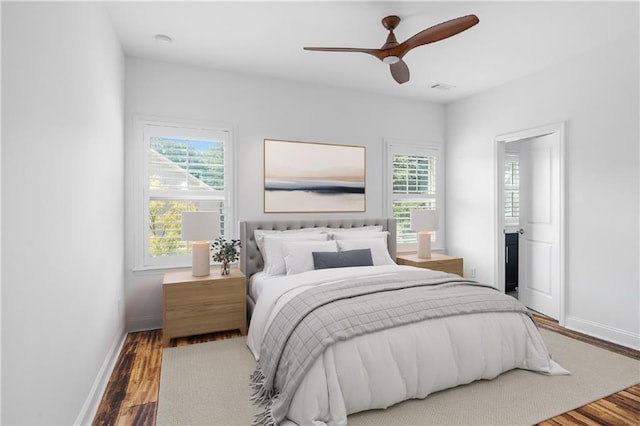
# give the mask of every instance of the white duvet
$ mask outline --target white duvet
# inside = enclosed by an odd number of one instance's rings
[[[404,400],[425,397],[433,392],[482,379],[491,379],[506,371],[516,368],[526,369],[546,374],[569,374],[551,359],[537,328],[526,315],[517,313],[484,313],[433,319],[368,334],[331,345],[316,361],[294,395],[287,417],[289,421],[301,425],[347,425],[347,415],[369,409],[385,408]],[[300,292],[310,287],[370,275],[376,276],[397,274],[400,269],[413,268],[408,266],[387,265],[379,266],[317,270],[295,275],[268,278],[252,284],[260,286],[260,295],[251,319],[247,344],[258,361],[263,336],[274,315],[284,303]]]

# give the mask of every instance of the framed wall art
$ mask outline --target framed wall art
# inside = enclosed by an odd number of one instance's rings
[[[365,182],[366,178],[366,147],[346,145],[264,139],[264,213],[339,212],[364,212],[366,208]]]

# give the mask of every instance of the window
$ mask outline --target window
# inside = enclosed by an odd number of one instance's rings
[[[403,143],[387,142],[387,181],[388,215],[396,219],[397,229],[397,246],[399,251],[406,250],[415,250],[417,246],[417,234],[410,226],[410,210],[415,209],[428,209],[439,210],[440,231],[432,232],[432,242],[434,249],[443,248],[443,204],[440,199],[442,192],[442,173],[439,161],[439,148]]]
[[[181,240],[181,214],[185,211],[215,211],[219,213],[221,234],[232,239],[233,209],[232,190],[233,186],[231,132],[228,128],[165,123],[141,120],[139,124],[143,148],[143,167],[140,175],[143,197],[140,221],[141,225],[138,268],[185,266],[190,264],[191,242]]]
[[[519,210],[520,206],[519,201],[519,159],[517,154],[511,154],[507,153],[505,156],[504,183],[504,206],[505,224],[519,224]]]

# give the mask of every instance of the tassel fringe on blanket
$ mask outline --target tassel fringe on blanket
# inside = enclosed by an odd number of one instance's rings
[[[264,407],[264,410],[256,414],[252,426],[278,426],[272,412],[272,407],[274,400],[278,397],[279,393],[274,389],[267,391],[264,385],[265,377],[263,373],[259,367],[257,367],[250,377],[250,385],[253,390],[253,394],[249,399],[260,406]]]

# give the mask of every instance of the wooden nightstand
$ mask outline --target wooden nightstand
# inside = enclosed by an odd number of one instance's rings
[[[243,335],[247,335],[246,310],[246,284],[244,274],[236,268],[232,268],[230,275],[221,276],[219,267],[211,268],[211,275],[203,277],[193,277],[191,270],[171,272],[165,273],[163,283],[163,347],[168,346],[171,339],[177,337],[181,337],[218,331],[238,329]]]
[[[397,255],[396,259],[396,263],[400,265],[407,265],[435,270],[452,273],[463,276],[463,259],[460,257],[455,257],[436,253],[432,253],[430,259],[418,258],[416,253],[402,253]]]

